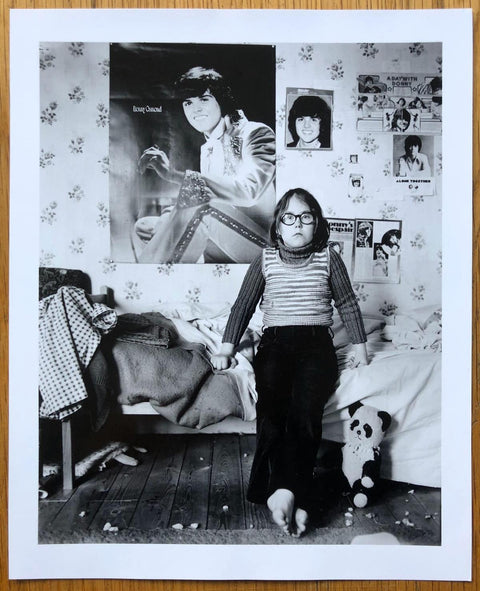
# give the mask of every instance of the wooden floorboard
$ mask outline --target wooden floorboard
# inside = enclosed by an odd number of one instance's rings
[[[388,505],[387,501],[399,494],[403,497],[403,493],[399,492],[398,487],[394,484],[394,488],[392,496],[388,496],[387,492],[392,485],[384,481],[380,483],[380,490],[377,497],[372,500],[372,501],[363,511],[365,517],[370,520],[373,528],[388,529],[393,533],[398,528],[396,524],[397,518]]]
[[[426,516],[428,516],[431,520],[432,525],[439,530],[441,530],[441,511],[438,510],[441,505],[441,495],[440,490],[432,490],[428,492],[420,488],[413,487],[414,492],[413,495],[414,499],[422,506]]]
[[[65,503],[62,509],[51,524],[53,528],[59,531],[78,531],[85,530],[89,528],[103,502],[110,490],[113,483],[121,471],[121,464],[112,464],[110,468],[89,477],[77,487],[68,502]]]
[[[124,466],[112,484],[105,498],[102,502],[90,526],[91,529],[101,529],[108,523],[115,527],[124,528],[128,527],[135,511],[138,500],[147,480],[151,467],[148,461],[136,466]]]
[[[132,519],[130,523],[130,527],[146,530],[160,528],[167,528],[169,523],[176,490],[182,469],[186,446],[186,438],[179,436],[167,436],[159,439],[157,454],[148,480],[140,497]]]
[[[240,460],[244,499],[245,499],[245,519],[247,528],[268,529],[272,529],[275,527],[270,517],[270,512],[266,506],[253,503],[246,500],[249,477],[256,445],[256,435],[242,435],[240,438]]]
[[[431,537],[438,537],[439,533],[438,527],[432,519],[426,518],[426,514],[423,506],[419,503],[415,499],[412,491],[417,490],[412,485],[404,483],[394,483],[386,487],[383,496],[383,503],[392,513],[397,530],[401,534],[410,529],[414,532],[422,532]],[[440,498],[437,510],[439,514]],[[417,487],[419,494],[421,489]]]
[[[142,541],[142,531],[160,541],[179,524],[186,530],[196,523],[200,530],[211,530],[217,537],[221,532],[246,530],[259,531],[276,530],[267,507],[247,502],[246,497],[249,477],[255,449],[255,435],[196,435],[158,435],[144,438],[143,444],[148,450],[146,454],[138,454],[139,466],[132,467],[111,462],[103,472],[92,474],[80,481],[73,492],[66,494],[60,491],[39,503],[39,533],[48,532],[48,543],[55,539],[55,531],[63,541],[71,534],[88,536],[102,531],[107,522],[121,531],[135,532],[135,541]],[[315,472],[315,497],[319,503],[311,516],[311,525],[321,543],[348,543],[354,536],[390,531],[404,543],[440,544],[441,490],[381,480],[378,498],[372,500],[366,508],[360,509],[354,506],[352,496],[333,454],[330,460],[318,465]]]
[[[344,527],[347,519],[346,513],[350,513],[351,504],[350,499],[345,495],[348,489],[347,484],[344,480],[339,469],[335,469],[329,468],[317,468],[315,475],[315,488],[318,501],[316,512],[312,517],[314,523],[319,527],[327,527],[340,528]]]
[[[227,435],[217,435],[214,439],[212,474],[210,488],[209,507],[207,529],[245,529],[244,495],[243,495],[240,464],[240,453],[238,436],[234,437]]]
[[[351,527],[356,531],[361,530],[363,534],[375,533],[378,529],[370,516],[372,513],[372,506],[368,505],[364,508],[357,508],[354,503],[353,500],[354,495],[350,493],[345,497],[348,502],[347,512],[344,516],[345,520],[345,524],[347,524],[349,519],[353,521]],[[349,516],[353,514],[353,518]]]
[[[44,500],[39,503],[38,520],[38,527],[39,531],[41,531],[51,527],[56,517],[65,505],[65,501]]]
[[[177,524],[188,527],[195,523],[200,527],[205,527],[207,522],[208,514],[209,493],[212,468],[212,438],[207,435],[194,435],[188,437],[186,450],[182,469],[178,483],[169,523],[170,527]]]

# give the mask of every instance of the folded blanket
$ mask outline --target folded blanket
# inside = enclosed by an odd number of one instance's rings
[[[114,335],[117,340],[151,344],[152,345],[162,347],[168,347],[175,338],[176,334],[175,328],[171,322],[160,313],[152,312],[153,313],[133,314],[124,314],[119,316],[116,329]]]
[[[119,318],[119,327],[112,342],[112,357],[116,370],[116,389],[119,403],[131,405],[148,400],[157,412],[171,421],[180,425],[199,428],[218,422],[231,415],[245,419],[251,419],[252,409],[244,404],[240,395],[238,379],[229,372],[213,372],[205,345],[201,343],[192,343],[178,333],[174,324],[160,313],[138,315],[130,314]]]

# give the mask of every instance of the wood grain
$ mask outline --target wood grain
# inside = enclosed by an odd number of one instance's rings
[[[208,495],[212,463],[212,438],[206,435],[190,436],[190,438],[183,463],[183,467],[177,488],[169,524],[170,527],[176,523],[187,524],[197,523],[204,527],[208,518]]]
[[[185,452],[185,445],[183,441],[179,442],[176,438],[172,438],[168,448],[159,450],[157,457],[138,503],[137,511],[130,525],[134,527],[148,529],[158,527],[164,528],[168,526],[169,520],[182,465]]]
[[[8,581],[7,562],[7,463],[8,412],[7,397],[8,375],[8,212],[9,136],[9,90],[8,63],[9,9],[36,8],[247,8],[330,9],[419,9],[442,8],[474,8],[474,65],[476,76],[474,82],[474,188],[473,333],[472,366],[473,400],[472,404],[473,456],[473,505],[474,523],[478,524],[479,513],[480,403],[478,381],[479,358],[478,349],[480,331],[479,284],[479,252],[480,238],[479,207],[480,173],[479,169],[480,121],[478,98],[480,94],[479,59],[479,0],[241,0],[10,0],[3,0],[0,4],[1,31],[0,45],[0,165],[2,182],[0,186],[0,303],[0,371],[1,381],[0,404],[0,507],[2,517],[0,531],[0,586],[1,590],[44,591],[216,591],[403,591],[471,591],[480,587],[479,528],[474,528],[473,583],[399,581],[377,582],[322,581],[318,582],[269,582],[119,581]]]

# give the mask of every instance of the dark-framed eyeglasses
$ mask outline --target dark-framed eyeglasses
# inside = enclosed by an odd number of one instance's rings
[[[315,221],[315,217],[313,213],[309,212],[303,212],[302,214],[298,214],[286,213],[281,216],[280,221],[284,224],[288,226],[294,225],[297,219],[300,219],[302,225],[312,225]]]

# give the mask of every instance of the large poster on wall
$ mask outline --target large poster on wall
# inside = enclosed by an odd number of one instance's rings
[[[268,242],[268,230],[275,202],[275,49],[267,45],[152,44],[133,43],[110,45],[110,218],[112,259],[117,262],[162,263],[249,263]]]

